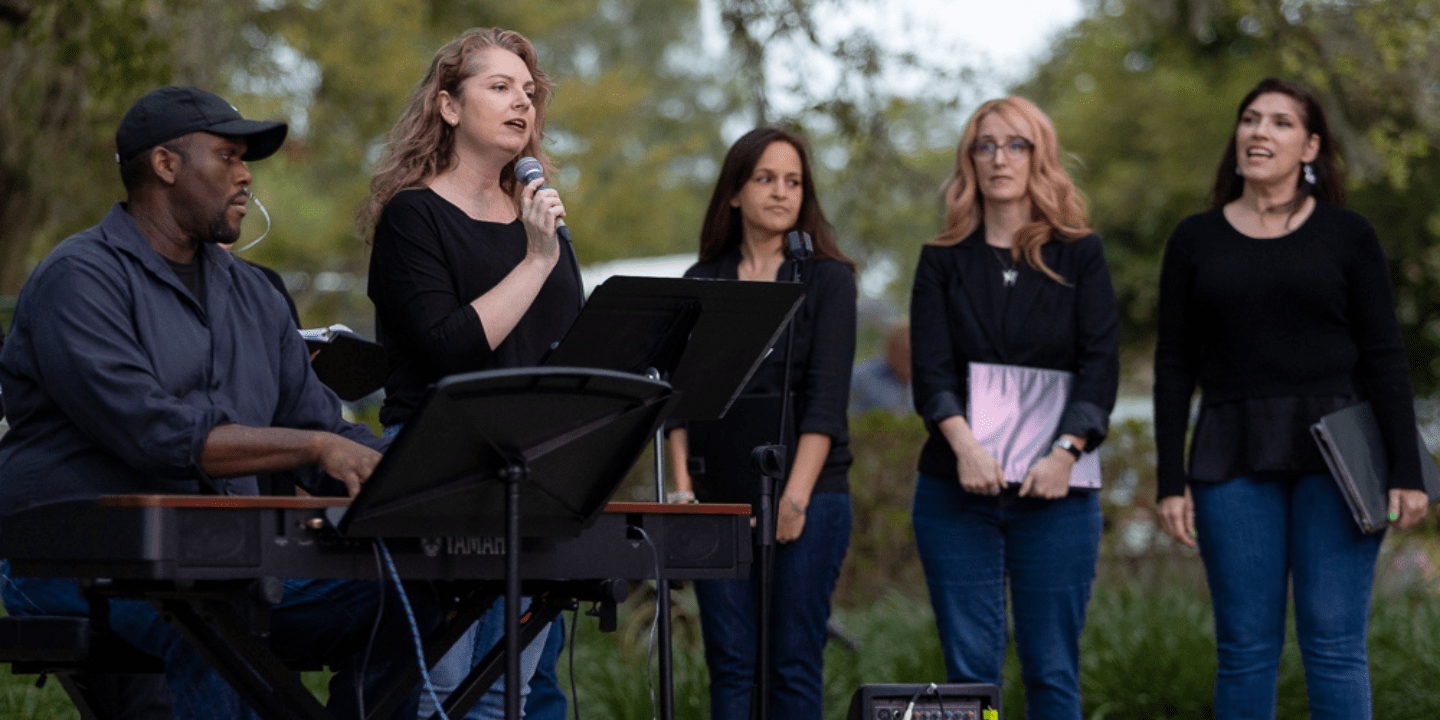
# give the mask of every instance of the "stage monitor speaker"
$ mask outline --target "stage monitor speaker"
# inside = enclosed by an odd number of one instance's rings
[[[860,686],[852,697],[847,720],[999,720],[1001,708],[1000,690],[997,686],[990,684],[931,684],[870,684]]]

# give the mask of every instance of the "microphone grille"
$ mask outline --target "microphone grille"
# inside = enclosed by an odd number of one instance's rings
[[[537,178],[543,177],[543,169],[537,158],[526,156],[517,161],[515,167],[515,174],[517,179],[523,183],[528,183]]]

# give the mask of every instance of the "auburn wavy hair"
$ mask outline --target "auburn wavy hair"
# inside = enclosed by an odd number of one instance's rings
[[[494,47],[508,50],[522,59],[534,81],[535,126],[521,154],[501,170],[499,185],[514,198],[517,205],[520,188],[514,177],[513,168],[518,157],[531,156],[540,161],[547,176],[552,176],[554,168],[542,149],[546,113],[554,85],[539,67],[535,47],[518,32],[494,28],[472,28],[443,46],[435,55],[426,74],[412,94],[407,108],[391,131],[371,184],[369,196],[360,211],[357,223],[360,234],[368,239],[386,203],[401,190],[420,187],[455,164],[455,129],[442,119],[439,108],[439,96],[442,91],[463,102],[463,82],[483,70],[484,51]]]
[[[1090,234],[1085,201],[1061,166],[1059,144],[1053,124],[1039,108],[1024,98],[1012,96],[987,101],[978,108],[968,121],[957,149],[955,169],[944,186],[946,214],[944,230],[928,244],[940,246],[953,245],[963,240],[977,229],[983,220],[983,197],[977,186],[977,175],[972,152],[982,119],[994,113],[1022,132],[1024,138],[1032,143],[1028,188],[1032,211],[1031,222],[1021,227],[1016,236],[1012,251],[1013,256],[1060,283],[1068,284],[1064,278],[1044,264],[1040,249],[1049,240],[1073,241]]]
[[[820,205],[813,180],[805,142],[799,134],[782,128],[762,127],[750,131],[737,140],[727,152],[702,224],[698,257],[703,262],[714,261],[742,243],[743,227],[740,210],[729,205],[750,179],[761,156],[772,143],[785,142],[794,147],[800,158],[802,170],[802,197],[800,211],[794,229],[811,235],[814,259],[837,259],[854,268],[854,263],[838,249],[833,230]]]

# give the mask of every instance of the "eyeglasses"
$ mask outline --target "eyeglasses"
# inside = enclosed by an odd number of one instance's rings
[[[994,140],[978,141],[972,144],[971,151],[973,156],[978,158],[993,159],[996,154],[997,150],[1003,149],[1011,157],[1027,154],[1034,148],[1034,143],[1022,137],[1013,137],[1003,144],[997,144]]]

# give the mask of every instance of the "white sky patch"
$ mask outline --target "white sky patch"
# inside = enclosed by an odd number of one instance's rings
[[[915,53],[924,64],[956,73],[964,69],[976,70],[975,81],[962,87],[982,99],[1000,95],[1007,86],[1024,78],[1048,53],[1055,36],[1084,16],[1083,0],[1010,0],[1006,2],[976,2],[972,0],[851,0],[840,3],[822,3],[815,12],[821,42],[829,47],[860,30],[870,30],[891,53]],[[775,110],[781,114],[799,111],[799,100],[785,90],[800,83],[814,96],[830,95],[840,78],[834,60],[810,47],[773,46],[769,48],[769,73]],[[879,83],[902,97],[918,97],[929,92],[954,93],[962,89],[958,83],[952,87],[936,87],[926,72],[892,67],[883,73]],[[704,52],[714,58],[724,53],[725,43],[717,0],[701,0],[701,26]]]

